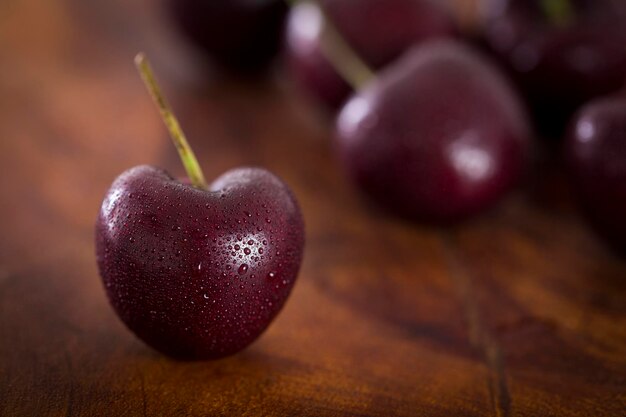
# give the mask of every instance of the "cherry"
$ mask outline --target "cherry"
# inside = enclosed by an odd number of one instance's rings
[[[169,108],[158,91],[147,62],[140,56],[137,60],[143,75],[158,103],[190,177],[189,181],[175,179],[161,169],[148,166],[135,167],[121,174],[106,193],[96,224],[95,233],[97,263],[110,303],[125,325],[147,344],[162,352],[175,357],[197,359],[217,358],[235,353],[252,343],[266,328],[282,308],[295,282],[302,256],[304,239],[303,221],[296,199],[285,183],[268,171],[257,168],[240,168],[227,172],[208,187],[194,156]]]
[[[604,95],[619,89],[626,79],[626,16],[624,7],[619,5],[620,1],[606,0],[498,0],[492,1],[487,13],[485,36],[486,43],[510,71],[527,97],[541,128],[547,133],[560,135],[575,110],[594,97]]]
[[[626,97],[608,97],[593,101],[582,108],[571,123],[565,144],[566,156],[574,185],[587,217],[600,235],[615,248],[626,254]]]
[[[273,60],[280,48],[283,29],[283,22],[288,9],[283,0],[163,0],[172,18],[183,33],[221,67],[239,72],[255,72],[267,66]]]
[[[340,112],[337,121],[337,147],[346,170],[358,185],[378,203],[396,212],[425,222],[450,223],[465,219],[492,205],[515,184],[523,170],[529,146],[529,129],[519,101],[501,74],[475,51],[455,41],[434,41],[412,49],[401,59],[380,73],[378,77],[350,99]]]
[[[393,61],[412,45],[430,39],[455,35],[455,28],[452,18],[437,4],[429,0],[321,0],[319,6],[311,2],[304,2],[293,7],[288,17],[287,32],[287,61],[294,79],[307,93],[332,109],[338,108],[353,90],[344,80],[345,74],[339,74],[334,63],[329,62],[324,46],[331,44],[324,39],[324,16],[326,16],[352,49],[370,68],[379,69]]]

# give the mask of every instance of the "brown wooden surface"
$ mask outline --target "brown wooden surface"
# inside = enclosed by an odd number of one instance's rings
[[[246,84],[202,76],[188,50],[158,12],[153,1],[7,0],[0,2],[0,287],[0,416],[271,415],[328,416],[626,416],[626,263],[611,256],[577,218],[561,178],[541,185],[547,171],[489,215],[455,230],[441,231],[397,220],[365,205],[341,175],[330,150],[328,126],[311,112],[279,74],[266,82]],[[103,194],[117,174],[134,165],[150,163],[180,174],[182,168],[131,62],[138,49],[147,51],[209,178],[237,165],[263,165],[285,178],[301,201],[309,235],[301,275],[287,306],[265,334],[245,352],[217,362],[176,362],[153,352],[129,333],[108,306],[95,266],[92,228]]]

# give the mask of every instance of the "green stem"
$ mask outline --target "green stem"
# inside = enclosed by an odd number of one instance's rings
[[[341,77],[356,90],[360,90],[368,83],[375,78],[375,74],[363,60],[358,55],[335,26],[319,2],[312,1],[318,8],[322,17],[323,25],[320,43],[321,51]],[[295,7],[302,2],[298,0],[285,0],[291,7]]]
[[[163,120],[169,132],[173,142],[179,154],[188,176],[195,187],[203,189],[207,189],[207,184],[199,164],[171,108],[165,99],[157,82],[148,60],[143,53],[139,53],[135,58],[135,63],[142,79],[151,95],[161,114]]]
[[[552,23],[558,26],[567,26],[574,20],[575,12],[570,0],[541,0],[540,3],[544,13]]]

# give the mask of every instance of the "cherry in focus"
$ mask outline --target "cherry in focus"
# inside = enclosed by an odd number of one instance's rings
[[[240,168],[228,171],[208,187],[194,155],[167,104],[161,95],[145,58],[138,56],[138,66],[163,115],[189,176],[189,180],[175,179],[161,169],[149,166],[135,167],[121,174],[106,193],[96,222],[95,235],[97,264],[108,298],[116,313],[129,329],[150,346],[168,355],[188,359],[213,359],[236,353],[257,339],[281,310],[294,285],[302,258],[304,242],[304,226],[298,203],[286,184],[268,171],[258,168]]]

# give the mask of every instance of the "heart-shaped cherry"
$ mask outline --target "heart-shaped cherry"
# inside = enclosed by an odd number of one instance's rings
[[[266,67],[273,59],[280,49],[284,19],[287,12],[287,7],[283,0],[162,0],[173,20],[184,34],[217,64],[223,68],[240,72],[253,72]]]
[[[487,10],[485,37],[488,45],[511,72],[526,96],[540,126],[546,133],[561,136],[563,129],[576,109],[594,97],[607,94],[620,88],[626,80],[626,10],[620,1],[606,0],[493,0]]]
[[[583,107],[572,121],[566,141],[566,155],[575,188],[588,218],[597,231],[616,249],[626,254],[626,98],[616,96],[596,100]]]
[[[180,153],[192,183],[174,179],[163,170],[147,166],[131,168],[117,178],[105,196],[96,224],[96,252],[99,269],[109,300],[122,321],[140,338],[155,349],[174,357],[200,359],[217,358],[235,353],[253,342],[267,327],[283,306],[295,282],[302,256],[304,240],[303,220],[296,200],[287,186],[277,177],[265,170],[256,168],[239,168],[226,173],[207,188],[197,162],[168,107],[158,91],[147,63],[140,56],[138,62],[145,80],[154,94]]]
[[[326,56],[325,46],[332,46],[324,37],[324,19],[328,19],[358,56],[371,68],[379,69],[393,61],[411,46],[429,39],[455,35],[455,26],[451,17],[437,4],[430,0],[322,0],[319,5],[313,2],[303,2],[293,7],[288,17],[287,30],[287,49],[286,53],[289,67],[295,80],[309,94],[332,109],[338,108],[350,94],[353,88],[341,78],[346,75],[337,73],[334,62],[329,62]]]
[[[515,184],[523,170],[529,146],[529,129],[519,101],[502,75],[475,51],[455,41],[433,41],[408,51],[407,55],[380,73],[377,78],[349,100],[337,118],[337,145],[347,172],[365,192],[382,205],[402,214],[425,222],[448,223],[462,220],[492,205]]]

